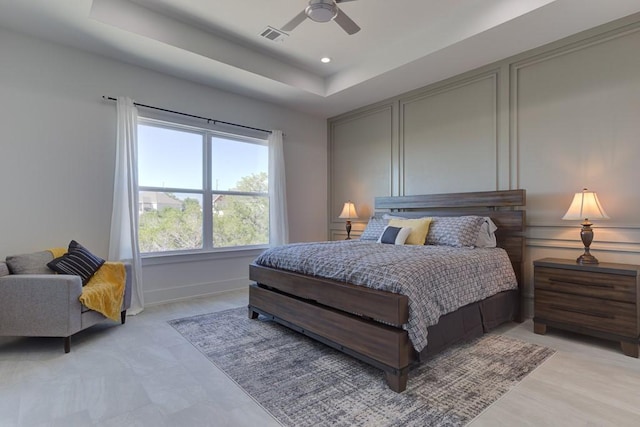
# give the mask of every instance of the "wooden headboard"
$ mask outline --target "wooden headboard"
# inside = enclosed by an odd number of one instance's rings
[[[523,287],[524,269],[524,240],[525,220],[526,190],[514,190],[437,194],[409,196],[375,197],[375,204],[376,216],[380,216],[384,213],[400,212],[406,217],[475,215],[490,217],[498,228],[496,235],[498,246],[506,250],[513,266],[520,289]]]

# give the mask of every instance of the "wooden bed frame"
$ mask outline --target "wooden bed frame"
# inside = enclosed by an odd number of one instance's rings
[[[381,369],[390,388],[399,393],[406,388],[409,369],[420,359],[405,330],[400,327],[408,321],[408,296],[402,295],[252,264],[250,268],[250,279],[257,283],[250,285],[248,312],[250,318],[257,318],[260,313],[277,322]],[[498,245],[506,250],[514,268],[519,286],[522,285],[525,212],[517,208],[525,206],[525,190],[498,191],[391,197],[379,197],[375,199],[376,214],[399,212],[406,217],[475,215],[491,217],[498,228],[496,234]],[[515,321],[520,321],[520,297],[518,293]]]

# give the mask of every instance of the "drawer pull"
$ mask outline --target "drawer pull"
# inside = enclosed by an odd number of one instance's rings
[[[606,313],[602,313],[589,311],[576,308],[570,308],[553,304],[548,305],[552,309],[561,311],[570,312],[596,317],[607,319],[615,319],[614,315]]]
[[[589,283],[577,281],[572,281],[554,278],[549,278],[549,282],[558,284],[563,284],[578,285],[590,287],[603,288],[613,289],[614,285],[606,283]]]

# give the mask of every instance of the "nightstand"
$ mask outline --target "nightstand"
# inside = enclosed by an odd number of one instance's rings
[[[592,265],[581,265],[572,260],[545,258],[534,262],[534,333],[545,334],[548,326],[621,342],[622,351],[625,355],[638,358],[639,354],[640,322],[640,266],[627,264],[603,263]]]

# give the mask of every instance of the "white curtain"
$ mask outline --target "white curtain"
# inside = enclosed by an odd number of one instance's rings
[[[112,213],[109,252],[109,259],[132,263],[132,293],[131,306],[127,313],[136,314],[142,311],[144,306],[141,273],[141,264],[138,243],[138,197],[137,186],[138,182],[137,163],[137,111],[132,99],[125,97],[117,97],[117,125],[113,207]]]
[[[268,138],[269,152],[269,177],[268,181],[269,201],[269,226],[270,233],[269,240],[270,246],[278,246],[289,242],[286,193],[286,184],[284,154],[283,141],[283,133],[279,130],[273,130]]]

